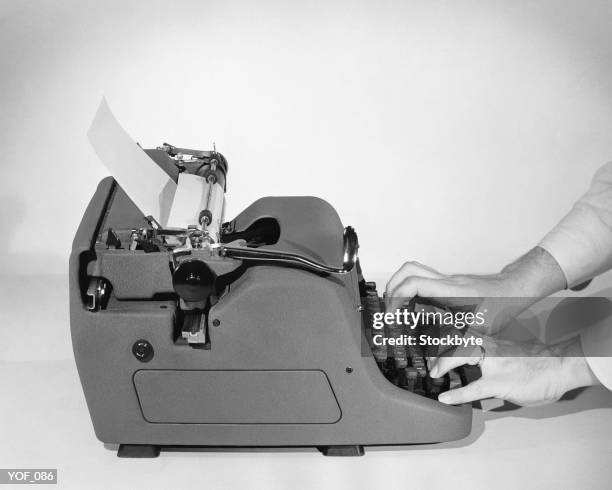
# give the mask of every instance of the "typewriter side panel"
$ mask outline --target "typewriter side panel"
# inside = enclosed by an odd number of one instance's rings
[[[295,270],[263,267],[251,269],[254,276],[245,278],[244,289],[215,311],[221,324],[211,334],[212,347],[209,351],[177,346],[173,337],[173,307],[145,307],[141,303],[110,308],[82,326],[75,335],[77,360],[96,433],[102,441],[112,443],[171,445],[251,446],[307,446],[357,444],[403,444],[440,441],[461,438],[470,431],[471,414],[468,407],[448,407],[397,388],[384,379],[371,357],[362,357],[359,315],[342,295],[344,288],[332,283],[325,287],[309,284],[310,274]],[[320,398],[309,407],[313,411],[274,419],[268,411],[270,406],[287,404],[286,398],[296,397],[296,393]],[[130,350],[134,341],[145,338],[154,346],[156,356],[146,364],[137,361]],[[210,370],[223,373],[242,371],[249,375],[226,380],[233,385],[214,394],[219,375],[210,383]],[[258,415],[235,407],[237,403],[246,403],[250,400],[265,400],[251,409],[265,411]],[[142,387],[142,372],[163,373],[146,386]],[[322,376],[294,376],[303,373],[323,372],[330,385],[327,389],[321,383]],[[267,374],[270,380],[249,384],[249,376]],[[174,384],[160,389],[157,398],[150,388],[161,381]],[[263,300],[274,315],[256,313]],[[256,289],[248,286],[254,281],[260,285]],[[226,396],[235,387],[234,398]],[[289,404],[294,411],[300,406]]]
[[[447,406],[398,388],[385,379],[368,351],[363,335],[356,270],[344,276],[326,276],[287,267],[260,265],[249,267],[210,311],[210,349],[196,349],[177,341],[177,323],[180,313],[173,298],[122,300],[111,297],[104,309],[93,313],[86,308],[87,264],[97,259],[94,244],[112,201],[113,180],[104,180],[92,200],[75,239],[70,264],[71,331],[76,362],[96,434],[103,443],[215,446],[303,446],[404,444],[445,441],[467,436],[471,426],[471,408]],[[152,356],[144,362],[135,355],[134,346],[143,339],[152,347]]]

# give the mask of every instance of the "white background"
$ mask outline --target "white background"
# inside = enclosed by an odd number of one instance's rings
[[[610,488],[612,394],[593,387],[575,400],[511,412],[474,412],[474,429],[467,439],[440,445],[368,450],[365,458],[327,459],[311,451],[166,453],[156,460],[121,460],[95,439],[72,357],[68,321],[67,259],[78,222],[104,171],[87,140],[87,130],[103,95],[129,134],[147,148],[167,143],[206,150],[214,141],[229,160],[228,219],[262,195],[317,195],[334,204],[344,222],[358,229],[364,273],[383,282],[405,260],[416,259],[447,272],[493,272],[531,247],[557,222],[586,187],[595,169],[612,158],[612,1],[454,1],[172,1],[0,1],[0,395],[0,467],[58,467],[61,488],[343,488],[406,487],[452,490],[459,488]]]
[[[71,241],[85,207],[105,171],[87,142],[86,132],[103,95],[129,134],[147,148],[166,142],[206,150],[214,141],[230,162],[227,217],[232,217],[258,197],[269,195],[317,195],[334,204],[345,224],[352,224],[360,234],[362,262],[366,273],[388,276],[406,259],[416,259],[447,272],[487,272],[496,270],[535,244],[586,188],[594,170],[612,157],[612,3],[599,1],[448,1],[292,2],[126,2],[38,1],[0,2],[0,227],[3,239],[0,273],[65,273]]]

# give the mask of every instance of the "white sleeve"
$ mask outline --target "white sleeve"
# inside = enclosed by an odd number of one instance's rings
[[[605,322],[601,322],[582,331],[580,338],[582,349],[590,368],[601,383],[607,388],[612,390],[612,325]]]
[[[597,171],[588,190],[554,229],[545,236],[539,245],[550,253],[556,260],[565,274],[568,287],[572,287],[605,271],[612,268],[612,162],[606,164]]]

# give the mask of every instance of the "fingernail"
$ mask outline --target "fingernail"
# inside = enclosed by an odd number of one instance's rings
[[[435,378],[439,377],[437,375],[438,371],[437,366],[433,366],[435,367],[430,368],[430,372],[429,373],[431,378]]]
[[[438,400],[439,401],[446,404],[450,403],[450,398],[447,393],[443,393],[439,395]]]

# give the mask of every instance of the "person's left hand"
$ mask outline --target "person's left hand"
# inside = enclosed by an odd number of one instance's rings
[[[585,361],[578,339],[551,347],[507,341],[495,341],[489,337],[484,337],[486,357],[480,364],[482,377],[466,386],[442,393],[439,397],[439,401],[448,404],[460,404],[492,397],[501,399],[523,406],[533,406],[555,402],[569,390],[599,383]],[[440,377],[450,370],[465,364],[476,364],[480,358],[480,347],[468,355],[446,356],[430,359],[430,376]]]

